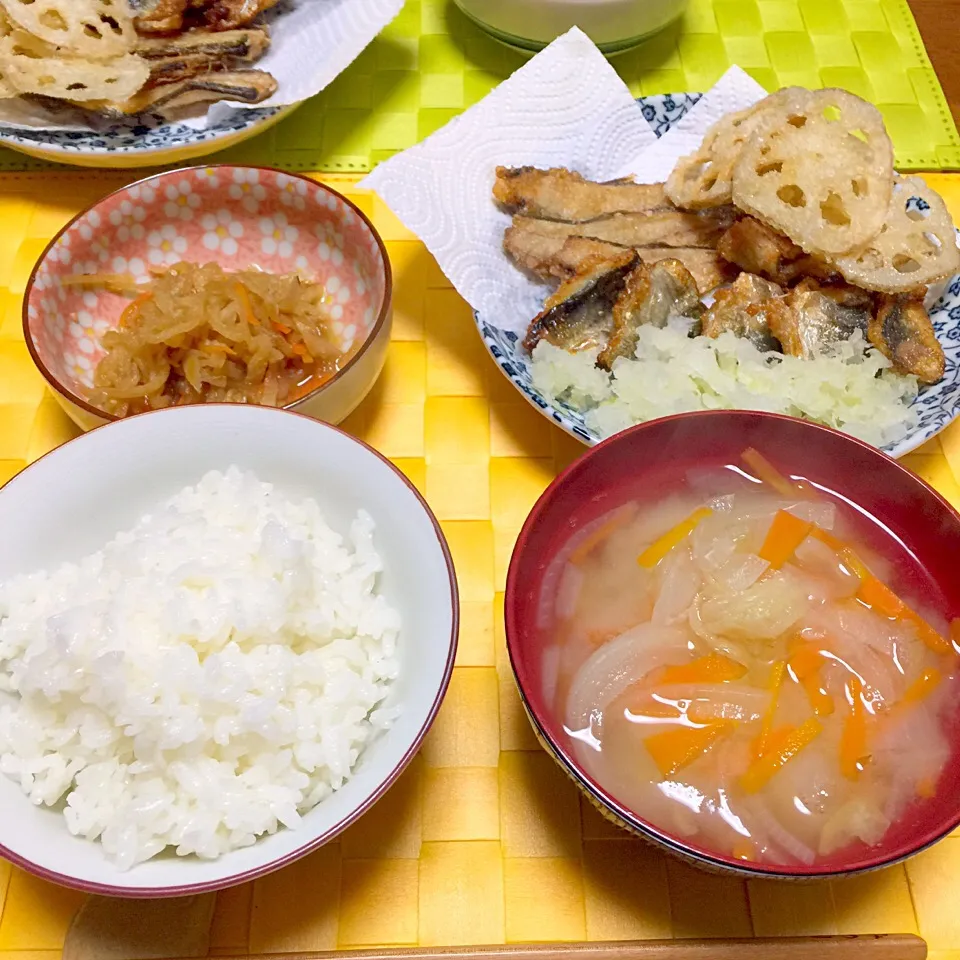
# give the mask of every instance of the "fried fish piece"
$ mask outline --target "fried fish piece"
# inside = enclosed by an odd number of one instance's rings
[[[645,247],[649,246],[686,247],[714,249],[719,239],[736,216],[731,208],[717,208],[698,215],[671,210],[647,214],[631,213],[618,213],[574,223],[529,218],[518,214],[513,217],[513,226],[519,229],[532,229],[541,235],[561,239],[577,236],[604,241],[625,247]]]
[[[718,241],[717,250],[724,259],[749,273],[756,274],[781,285],[788,285],[798,278],[810,276],[820,279],[827,279],[840,276],[836,270],[820,258],[807,254],[788,238],[755,218],[743,217],[731,226]]]
[[[541,233],[537,228],[539,220],[526,220],[521,224],[514,224],[506,230],[504,238],[504,250],[519,267],[543,279],[565,280],[577,273],[588,259],[599,257],[611,258],[631,248],[616,244],[583,237],[558,237]],[[704,248],[650,246],[634,247],[647,264],[666,259],[676,259],[683,263],[693,276],[702,295],[733,279],[736,270],[720,258],[715,250]]]
[[[613,329],[613,307],[625,287],[627,276],[641,263],[636,251],[628,250],[611,259],[599,258],[585,263],[581,272],[563,283],[545,303],[542,311],[532,320],[523,344],[531,352],[542,339],[571,352],[605,346]]]
[[[781,275],[784,264],[795,260],[804,254],[802,249],[787,238],[753,217],[744,217],[732,225],[719,240],[717,247],[719,254],[748,273],[762,276],[775,281]]]
[[[279,0],[193,0],[192,6],[197,9],[197,14],[201,23],[213,30],[230,30],[248,25],[262,13],[276,5]]]
[[[270,34],[264,26],[225,31],[196,30],[170,37],[140,37],[133,51],[138,55],[150,61],[175,57],[202,55],[215,59],[232,59],[252,60],[264,54],[270,45]]]
[[[778,285],[752,273],[741,273],[730,286],[717,291],[713,303],[702,320],[702,333],[714,339],[728,331],[751,342],[761,351],[779,351],[781,347],[775,336],[771,333],[769,313],[780,308],[771,302],[783,296],[783,289]]]
[[[862,291],[823,288],[813,280],[807,280],[790,291],[783,301],[786,308],[769,312],[768,319],[771,331],[780,342],[783,353],[805,359],[811,359],[819,355],[824,347],[850,338],[858,330],[866,335],[873,316],[871,297],[861,298]]]
[[[572,222],[588,220],[615,213],[643,213],[666,209],[675,209],[666,197],[663,184],[638,184],[626,179],[599,183],[587,180],[578,173],[562,168],[543,170],[528,166],[513,168],[497,167],[493,193],[495,199],[509,211],[539,218]]]
[[[140,34],[171,34],[189,27],[208,27],[215,30],[227,30],[248,25],[261,13],[275,5],[278,0],[128,0],[135,16],[135,27]]]
[[[254,70],[215,72],[177,82],[147,87],[125,101],[86,101],[81,106],[109,117],[127,117],[158,110],[177,110],[197,104],[221,100],[230,100],[254,104],[270,98],[277,88],[277,82],[273,76],[263,71]]]
[[[716,251],[704,248],[677,248],[653,246],[635,248],[644,262],[649,265],[668,259],[680,261],[693,277],[700,295],[705,294],[730,281],[736,273],[718,255]],[[550,259],[548,268],[551,274],[561,279],[571,275],[588,256],[604,253],[607,257],[624,248],[611,244],[586,238],[573,237],[566,240],[561,248]]]
[[[171,83],[216,70],[254,62],[262,57],[270,45],[269,33],[264,28],[218,32],[204,31],[192,31],[173,37],[157,37],[141,38],[134,51],[149,63],[151,80],[155,84]]]
[[[158,33],[171,33],[181,29],[189,0],[129,0],[132,11],[135,16],[135,25],[138,32],[147,34]]]
[[[871,343],[892,361],[895,370],[901,373],[916,375],[921,383],[934,384],[943,378],[945,370],[945,357],[922,299],[917,291],[904,294],[879,294],[877,300],[877,311],[868,324],[867,334]]]
[[[641,263],[628,274],[623,291],[613,305],[613,327],[606,346],[598,355],[597,365],[609,371],[617,357],[633,357],[636,350],[639,328],[645,324],[663,328],[672,316],[699,318],[703,310],[695,280],[681,262],[675,259],[664,259],[652,264]]]

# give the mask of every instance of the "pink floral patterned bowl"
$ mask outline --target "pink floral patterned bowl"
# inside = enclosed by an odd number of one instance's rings
[[[384,243],[363,213],[336,191],[307,178],[262,168],[216,165],[167,171],[116,191],[75,218],[51,241],[35,266],[25,291],[23,311],[24,334],[31,356],[67,413],[84,431],[117,418],[94,407],[87,399],[96,366],[103,354],[99,338],[116,324],[129,300],[106,291],[92,290],[64,283],[65,278],[79,274],[130,274],[139,280],[147,280],[151,269],[181,262],[217,263],[229,271],[257,267],[273,273],[298,273],[324,285],[332,301],[333,326],[348,351],[361,344],[337,375],[285,407],[334,424],[346,417],[365,397],[383,368],[392,320],[392,275]]]

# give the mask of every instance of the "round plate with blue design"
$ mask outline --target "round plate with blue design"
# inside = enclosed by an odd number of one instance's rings
[[[945,354],[946,365],[943,379],[935,385],[923,388],[913,404],[917,417],[915,425],[901,441],[883,448],[890,456],[899,457],[913,450],[943,430],[960,413],[960,273],[948,282],[940,298],[930,310],[930,317]],[[594,445],[603,438],[585,423],[583,414],[572,406],[543,395],[533,386],[530,356],[523,347],[518,336],[483,321],[475,314],[479,330],[485,345],[502,371],[532,405],[566,431],[588,445]],[[700,99],[700,94],[650,96],[639,99],[646,117],[657,136],[661,136]]]
[[[288,115],[297,105],[292,106],[230,111],[229,115],[201,131],[183,123],[170,121],[159,115],[146,115],[121,121],[91,117],[88,130],[47,131],[39,129],[7,127],[0,129],[0,144],[38,159],[79,166],[117,168],[156,166],[184,162],[230,147],[264,131]]]

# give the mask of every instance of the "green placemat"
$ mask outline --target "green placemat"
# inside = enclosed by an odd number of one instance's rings
[[[894,141],[899,169],[960,170],[960,138],[906,0],[692,0],[680,24],[611,61],[635,95],[707,90],[729,66],[737,63],[770,91],[789,84],[844,87],[878,104]],[[279,167],[293,171],[366,172],[383,159],[418,142],[479,99],[521,65],[527,58],[489,38],[458,11],[451,0],[408,0],[401,14],[328,89],[280,124],[256,138],[219,154],[218,159]],[[36,170],[52,166],[0,149],[0,170]]]

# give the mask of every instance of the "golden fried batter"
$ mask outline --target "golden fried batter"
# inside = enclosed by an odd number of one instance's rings
[[[597,359],[597,365],[609,370],[617,357],[633,357],[636,349],[639,327],[646,325],[664,327],[671,316],[700,317],[702,308],[695,279],[679,260],[665,259],[651,265],[639,264],[627,277],[624,289],[613,306],[613,327],[606,346]]]
[[[542,339],[570,351],[605,346],[613,327],[613,307],[624,288],[627,276],[640,262],[638,255],[631,249],[612,259],[599,257],[584,263],[582,271],[562,284],[545,303],[543,309],[531,323],[523,343],[526,350],[532,350]]]
[[[704,317],[702,323],[702,334],[715,338],[728,331],[749,340],[761,351],[779,350],[779,344],[770,331],[766,309],[757,309],[767,306],[769,301],[782,295],[783,289],[776,284],[750,273],[743,273],[728,287],[717,291],[713,304]]]
[[[922,300],[913,292],[908,294],[879,294],[877,300],[878,308],[868,327],[868,339],[891,361],[898,372],[916,375],[922,384],[936,383],[943,377],[945,370],[945,356]]]
[[[641,213],[673,208],[664,192],[664,184],[636,184],[629,180],[596,183],[585,179],[578,173],[562,168],[543,170],[532,167],[507,168],[498,166],[493,191],[495,199],[509,211],[546,219],[573,222],[588,220],[615,213]]]

